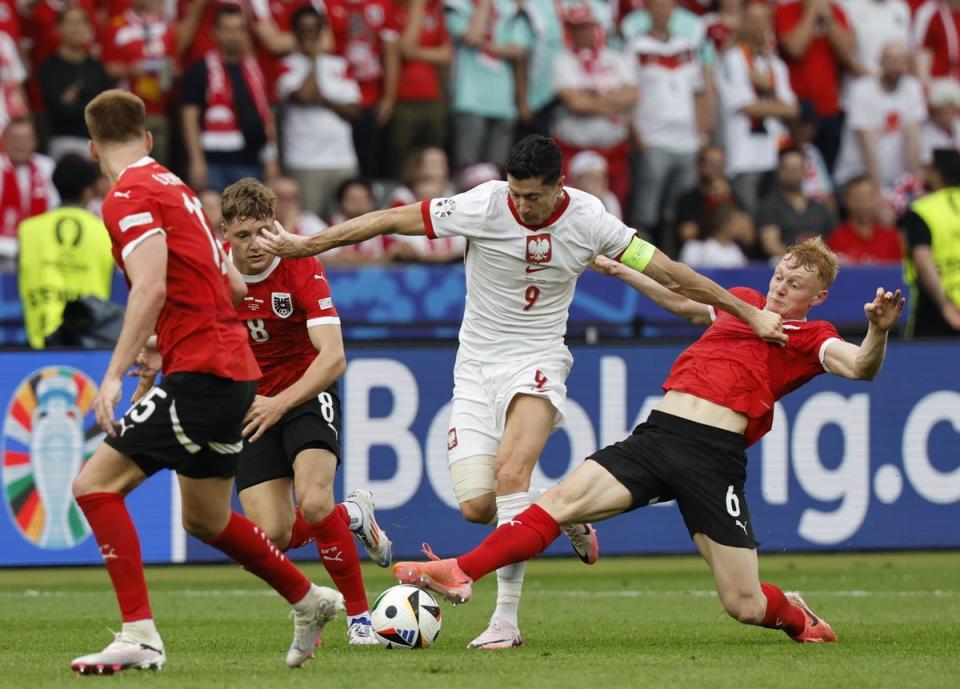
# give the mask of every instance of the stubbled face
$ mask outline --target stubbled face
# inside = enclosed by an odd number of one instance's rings
[[[816,271],[812,268],[794,263],[791,256],[788,254],[783,257],[775,268],[769,284],[765,310],[780,314],[784,320],[803,320],[810,308],[822,302],[827,297],[828,291],[823,289]]]
[[[909,55],[906,46],[899,42],[894,42],[889,44],[883,49],[880,60],[880,66],[883,76],[891,81],[896,82],[907,73],[909,66]]]
[[[231,247],[236,265],[241,273],[251,275],[263,272],[269,265],[274,257],[266,252],[259,241],[260,233],[263,228],[273,226],[274,217],[263,219],[238,218],[228,223],[224,221],[223,228],[224,234]]]
[[[560,177],[555,184],[549,185],[544,184],[542,178],[533,178],[520,180],[508,175],[508,193],[521,219],[528,225],[539,225],[545,222],[555,208],[563,191],[564,177]]]

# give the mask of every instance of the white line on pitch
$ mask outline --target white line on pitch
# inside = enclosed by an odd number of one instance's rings
[[[699,590],[577,590],[541,589],[530,587],[524,594],[545,597],[610,598],[670,597],[716,597],[716,593],[713,589]],[[844,590],[805,590],[804,595],[843,598],[901,598],[924,597],[942,598],[959,596],[960,592],[952,590],[914,590],[892,591]],[[269,590],[245,589],[181,589],[168,591],[160,589],[154,591],[153,595],[171,595],[202,598],[231,597],[271,597],[278,594]],[[0,598],[71,598],[81,596],[88,596],[92,597],[113,595],[109,589],[93,590],[67,590],[63,589],[49,590],[26,589],[18,591],[0,591]]]

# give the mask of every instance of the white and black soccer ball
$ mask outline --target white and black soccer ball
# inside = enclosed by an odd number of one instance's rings
[[[436,601],[428,592],[410,585],[397,585],[386,590],[375,600],[371,613],[373,631],[380,642],[388,648],[420,649],[429,647],[437,640],[441,627],[441,615],[440,608]]]

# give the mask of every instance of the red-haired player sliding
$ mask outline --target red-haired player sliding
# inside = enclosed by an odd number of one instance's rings
[[[230,298],[245,291],[235,270],[231,272],[193,190],[148,156],[154,142],[145,128],[144,102],[128,92],[112,90],[100,94],[85,108],[85,120],[92,138],[91,153],[112,185],[103,204],[104,221],[110,235],[114,256],[131,286],[122,330],[93,405],[97,423],[108,435],[73,482],[73,493],[96,538],[121,609],[123,628],[103,651],[76,658],[70,668],[82,674],[110,674],[127,668],[160,669],[166,661],[163,643],[154,622],[145,581],[138,534],[125,505],[125,496],[161,468],[178,472],[184,529],[219,550],[268,583],[294,607],[294,638],[286,656],[287,665],[297,668],[312,655],[324,625],[335,616],[338,592],[313,585],[264,535],[254,523],[231,510],[230,501],[245,415],[253,399],[259,370]],[[122,388],[122,379],[154,331],[163,364],[164,381],[150,390],[116,422],[113,418]]]
[[[749,303],[781,315],[790,340],[785,347],[764,343],[741,321],[669,291],[638,272],[623,269],[616,262],[599,259],[600,270],[620,278],[663,307],[694,322],[713,325],[678,357],[663,387],[665,394],[656,411],[626,439],[596,452],[563,481],[464,556],[424,563],[400,562],[393,569],[399,581],[428,587],[455,603],[470,599],[472,582],[502,566],[530,559],[547,548],[565,524],[606,519],[657,502],[676,500],[691,537],[712,571],[720,599],[728,614],[742,623],[784,630],[795,642],[835,642],[836,636],[828,623],[814,614],[797,593],[788,593],[759,579],[756,541],[743,490],[746,474],[745,448],[758,440],[771,428],[775,401],[823,372],[854,380],[870,380],[881,370],[888,333],[905,305],[899,290],[892,294],[878,287],[874,301],[864,305],[869,329],[859,347],[841,340],[831,323],[805,320],[809,309],[825,300],[837,272],[837,259],[817,237],[790,247],[775,269],[766,296],[752,289],[734,288],[730,292]]]
[[[258,239],[262,227],[273,227],[277,196],[269,187],[249,177],[226,187],[221,200],[222,230],[230,245],[229,261],[239,271],[249,291],[236,309],[249,334],[250,344],[263,375],[257,386],[257,395],[246,416],[245,443],[237,466],[237,486],[244,513],[262,528],[269,539],[283,551],[315,540],[324,566],[344,596],[350,644],[377,644],[371,628],[367,597],[351,529],[380,567],[390,566],[391,543],[376,521],[370,492],[354,490],[343,504],[334,504],[333,481],[340,458],[340,402],[337,384],[346,366],[339,319],[324,270],[317,258],[283,259],[265,253]],[[295,492],[299,509],[293,510],[291,490]]]

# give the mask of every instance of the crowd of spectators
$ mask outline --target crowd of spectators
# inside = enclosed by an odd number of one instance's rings
[[[369,210],[449,194],[498,177],[510,146],[519,136],[534,132],[553,135],[564,150],[567,182],[589,191],[664,250],[697,266],[731,266],[778,257],[792,241],[822,234],[848,262],[896,262],[891,226],[930,181],[927,172],[935,149],[960,147],[960,3],[953,0],[760,0],[12,0],[0,0],[0,270],[16,267],[18,225],[60,203],[52,179],[55,162],[68,154],[88,155],[82,109],[98,92],[114,86],[129,89],[145,100],[155,157],[190,182],[213,217],[221,189],[245,175],[264,179],[277,190],[280,220],[293,231],[311,233]],[[457,261],[463,245],[405,238],[373,241],[329,255],[332,264]],[[87,206],[96,214],[96,194]]]

